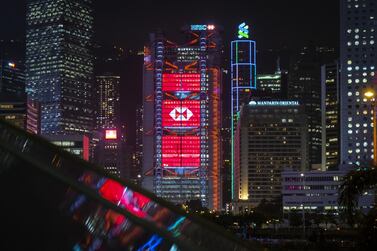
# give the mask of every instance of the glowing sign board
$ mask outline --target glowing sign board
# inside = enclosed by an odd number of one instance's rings
[[[250,101],[249,104],[251,106],[299,106],[299,102],[297,101]]]
[[[162,136],[162,167],[167,168],[196,168],[200,167],[200,136]]]
[[[164,100],[162,108],[162,127],[200,127],[200,100]]]
[[[195,24],[197,25],[191,25],[190,27],[192,31],[198,31],[213,30],[215,29],[215,26],[213,25],[201,25]]]
[[[195,74],[189,73],[191,74],[163,74],[163,83],[162,85],[163,91],[200,91],[200,74]]]
[[[106,130],[105,131],[105,139],[108,140],[117,139],[117,130],[113,129],[108,129]]]
[[[244,22],[242,23],[238,26],[238,38],[244,38],[248,39],[249,37],[249,26]]]

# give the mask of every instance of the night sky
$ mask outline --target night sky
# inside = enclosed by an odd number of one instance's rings
[[[178,36],[180,27],[187,24],[213,24],[220,25],[224,28],[223,35],[226,51],[230,40],[236,38],[237,27],[239,23],[244,22],[248,23],[251,29],[251,37],[257,41],[258,55],[258,72],[273,71],[276,58],[268,54],[270,50],[277,51],[295,51],[309,44],[338,48],[339,24],[339,0],[289,0],[285,1],[269,0],[252,0],[244,1],[230,0],[226,1],[188,0],[164,1],[100,0],[94,0],[95,10],[95,42],[100,44],[115,45],[134,50],[141,50],[148,39],[148,33],[160,28],[174,41]],[[0,19],[0,40],[23,40],[25,35],[25,18],[26,0],[15,0],[11,1],[2,1]],[[134,121],[134,114],[136,103],[141,103],[142,69],[142,60],[135,60],[141,65],[124,65],[122,75],[122,106],[126,107],[127,113],[122,115],[124,121]],[[135,130],[131,124],[130,130]]]
[[[237,24],[244,21],[250,24],[252,37],[257,40],[259,49],[278,49],[284,46],[295,48],[300,47],[309,41],[336,47],[338,38],[338,0],[297,0],[279,1],[275,0],[223,1],[192,0],[188,1],[155,1],[107,0],[95,0],[97,39],[101,42],[118,44],[130,48],[141,48],[147,39],[147,34],[159,27],[168,31],[175,31],[183,25],[193,23],[212,23],[224,26],[224,39],[231,39],[235,32]],[[0,20],[1,26],[0,39],[23,39],[25,31],[25,0],[2,1]]]

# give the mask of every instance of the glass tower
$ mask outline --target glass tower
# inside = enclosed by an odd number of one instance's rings
[[[235,196],[234,168],[235,164],[234,134],[236,130],[238,117],[242,105],[249,102],[251,91],[256,88],[256,45],[255,41],[249,40],[247,36],[239,36],[240,40],[231,41],[231,148],[231,188],[231,196],[232,200],[236,199]]]
[[[144,95],[143,110],[144,114],[143,127],[143,171],[145,175],[142,182],[144,187],[156,193],[160,197],[165,198],[177,204],[184,203],[191,200],[200,201],[202,206],[219,211],[221,204],[220,193],[220,150],[221,106],[220,100],[221,80],[220,56],[221,40],[218,28],[211,25],[192,25],[184,30],[191,37],[183,44],[173,43],[160,33],[151,34],[151,40],[149,46],[145,47],[144,60]]]
[[[26,57],[26,89],[29,99],[39,102],[41,106],[40,121],[42,135],[59,134],[74,134],[88,132],[92,127],[93,120],[92,95],[92,85],[93,59],[90,49],[93,32],[93,13],[91,0],[29,0],[27,7]]]

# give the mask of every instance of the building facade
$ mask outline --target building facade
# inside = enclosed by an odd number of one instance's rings
[[[26,105],[25,100],[14,98],[16,97],[3,96],[0,92],[0,119],[4,120],[20,128],[25,129],[26,127]]]
[[[231,41],[231,128],[231,189],[231,196],[232,200],[237,199],[236,192],[234,189],[235,185],[235,161],[234,156],[235,148],[234,137],[238,121],[239,113],[243,105],[248,103],[250,99],[252,91],[256,89],[257,80],[256,73],[256,42],[249,39],[249,27],[244,23],[239,25],[238,40]]]
[[[335,63],[323,65],[321,68],[321,97],[322,129],[322,170],[334,169],[337,168],[340,163],[340,71],[338,62],[333,62]]]
[[[25,99],[25,75],[24,70],[22,64],[15,61],[5,60],[0,60],[0,93],[4,95]]]
[[[101,76],[96,76],[96,85],[97,99],[98,105],[96,117],[96,128],[116,128],[120,126],[120,80],[120,76],[116,76],[113,74],[108,73]]]
[[[305,114],[310,122],[308,125],[308,155],[310,164],[313,169],[321,168],[322,158],[322,133],[321,100],[321,71],[320,67],[321,65],[319,55],[317,48],[309,47],[305,47],[293,58],[289,71],[288,99],[298,100],[304,107]]]
[[[41,135],[64,134],[81,134],[89,132],[93,127],[93,109],[92,102],[93,80],[93,57],[91,51],[91,42],[93,34],[93,12],[91,0],[29,0],[27,6],[26,56],[26,89],[29,99],[39,102],[41,110],[40,131]]]
[[[256,207],[263,200],[272,201],[279,200],[281,193],[281,172],[286,168],[291,168],[295,170],[305,170],[308,164],[307,159],[306,142],[307,138],[306,125],[307,121],[302,108],[297,101],[251,100],[249,104],[244,106],[241,111],[240,120],[235,135],[235,188],[237,201],[235,201],[235,205],[248,203],[251,207]]]
[[[45,138],[50,141],[53,144],[68,152],[81,158],[87,161],[89,160],[90,154],[90,138],[86,135],[80,136],[82,135],[50,135]]]
[[[341,122],[341,160],[342,164],[357,165],[370,162],[374,158],[373,141],[373,119],[375,115],[373,112],[375,99],[366,99],[363,94],[368,90],[373,90],[376,94],[377,90],[376,70],[377,64],[376,56],[377,52],[376,40],[377,34],[377,3],[373,0],[366,0],[360,1],[352,0],[341,0],[340,21],[340,56],[341,78],[340,84],[341,106],[340,114]]]
[[[25,130],[26,126],[26,106],[25,83],[25,77],[23,68],[22,64],[15,61],[9,60],[0,60],[0,118],[13,124]]]
[[[338,202],[339,198],[339,194],[338,192],[345,176],[349,170],[315,171],[317,170],[307,171],[295,171],[287,169],[282,172],[282,202],[284,215],[294,211],[306,211],[303,213],[329,213],[338,215],[341,208]],[[368,212],[373,206],[374,194],[369,191],[359,197],[358,206],[364,213]]]
[[[143,126],[143,178],[142,185],[147,189],[152,191],[158,196],[179,204],[192,200],[200,200],[203,206],[215,210],[220,210],[221,201],[220,174],[220,150],[221,106],[220,100],[221,80],[220,57],[221,41],[218,28],[213,25],[192,25],[183,29],[189,39],[184,44],[178,44],[170,41],[161,33],[150,34],[150,45],[145,47],[144,69],[143,108],[144,115]]]
[[[303,208],[308,212],[318,212],[334,211],[339,209],[338,202],[339,195],[338,191],[346,173],[343,171],[299,171],[285,170],[282,173],[282,202],[284,213],[289,213],[290,211],[303,210]]]

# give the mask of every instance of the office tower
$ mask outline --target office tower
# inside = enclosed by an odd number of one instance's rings
[[[293,59],[290,65],[289,74],[288,99],[297,100],[304,106],[304,111],[310,123],[308,123],[308,155],[311,168],[316,169],[320,169],[322,160],[322,132],[321,109],[321,65],[323,52],[321,48],[317,48],[311,46],[307,47],[304,47]]]
[[[91,43],[93,32],[93,13],[91,0],[29,0],[27,6],[26,56],[26,89],[29,99],[38,102],[41,108],[40,131],[41,135],[62,134],[82,134],[90,131],[93,127],[92,86],[93,58],[91,52]]]
[[[89,160],[90,156],[90,138],[86,135],[50,135],[46,136],[47,141],[48,140],[53,144],[68,152],[81,158],[87,161]]]
[[[338,61],[331,64],[326,64],[321,67],[321,97],[322,129],[322,170],[334,169],[338,167],[340,156],[340,81],[340,71]]]
[[[258,74],[257,79],[258,89],[264,91],[268,91],[275,94],[280,94],[281,90],[282,90],[281,81],[281,74],[280,72],[276,72],[272,74]]]
[[[26,105],[25,84],[25,80],[24,71],[21,63],[11,60],[0,60],[0,118],[9,122],[25,130],[26,124]]]
[[[373,118],[375,118],[374,107],[375,101],[364,97],[365,92],[369,90],[377,91],[376,79],[377,63],[376,59],[377,51],[376,41],[377,33],[377,3],[373,0],[366,0],[360,1],[352,0],[341,0],[340,19],[340,56],[341,78],[340,85],[341,107],[340,111],[341,125],[341,160],[342,164],[357,165],[370,162],[374,158],[373,141]]]
[[[267,74],[265,73],[261,74],[257,74],[257,81],[258,91],[260,91],[270,94],[268,95],[272,95],[277,98],[283,99],[287,99],[288,77],[288,72],[286,71],[282,71],[280,67],[280,58],[278,58],[275,72],[273,73]]]
[[[17,97],[20,99],[25,99],[25,76],[24,72],[23,65],[17,61],[9,60],[0,60],[0,93],[8,96]]]
[[[237,199],[234,202],[234,210],[238,212],[240,207],[249,209],[258,205],[263,200],[272,201],[279,200],[281,193],[281,172],[286,168],[291,168],[294,170],[305,170],[307,165],[306,124],[306,117],[302,106],[296,101],[287,101],[264,100],[252,99],[248,105],[244,105],[240,113],[240,118],[235,135],[235,194]]]
[[[248,104],[252,90],[256,89],[256,45],[255,41],[249,39],[249,27],[245,23],[239,24],[238,39],[231,42],[231,155],[231,188],[232,186],[231,196],[232,200],[237,198],[235,197],[234,184],[234,136],[236,125],[237,127],[238,114],[243,104]]]
[[[97,134],[95,138],[97,139],[95,155],[95,162],[105,169],[108,172],[120,177],[129,178],[129,170],[125,169],[125,160],[126,162],[125,153],[125,135],[120,123],[120,77],[110,73],[106,73],[96,77],[96,98],[98,103],[96,111],[97,120],[96,125]],[[131,169],[130,165],[127,169]]]
[[[96,76],[96,86],[98,107],[97,110],[98,111],[96,123],[96,128],[116,128],[120,126],[119,118],[120,114],[120,77],[110,73],[105,74],[100,76]]]
[[[152,191],[158,196],[179,204],[192,200],[200,200],[203,206],[215,210],[220,210],[221,203],[220,198],[220,151],[221,105],[220,100],[221,80],[220,57],[221,41],[218,28],[213,25],[192,25],[183,29],[189,38],[185,43],[179,44],[173,42],[160,33],[150,34],[150,44],[145,47],[144,58],[144,67],[143,110],[144,114],[143,127],[143,175],[143,186]]]
[[[108,172],[116,176],[124,178],[129,178],[129,170],[125,169],[125,161],[126,159],[124,155],[126,154],[125,149],[124,139],[124,135],[120,129],[114,128],[109,128],[107,129],[102,129],[99,134],[99,140],[95,154],[95,162]]]

